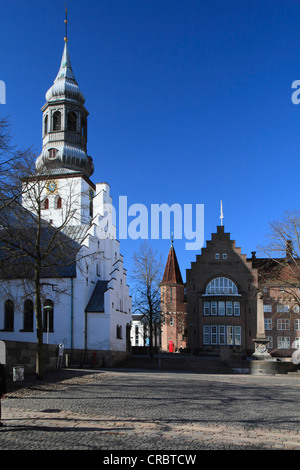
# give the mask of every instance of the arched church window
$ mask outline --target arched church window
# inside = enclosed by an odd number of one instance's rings
[[[49,209],[49,200],[47,197],[42,203],[42,209],[46,210]]]
[[[43,328],[44,332],[53,332],[54,330],[54,305],[52,300],[48,299],[47,299],[44,304],[43,309]]]
[[[52,148],[48,150],[49,154],[49,159],[52,160],[56,159],[57,153],[57,149],[53,148]]]
[[[33,302],[29,299],[27,299],[24,303],[24,309],[23,326],[23,330],[26,331],[33,331]]]
[[[77,127],[77,117],[75,112],[71,111],[72,112],[68,112],[67,117],[67,130],[70,131],[76,131]]]
[[[48,115],[46,115],[44,121],[44,135],[48,133]]]
[[[4,307],[4,329],[7,331],[13,331],[14,329],[14,304],[12,300],[8,299],[9,300],[6,300]]]
[[[235,286],[234,282],[227,278],[223,277],[218,277],[209,282],[209,283],[206,288],[206,294],[238,294],[238,290],[236,284]]]
[[[55,111],[53,115],[53,129],[54,131],[61,130],[61,115],[60,111]]]
[[[59,196],[58,195],[56,202],[56,207],[57,209],[61,209],[62,207],[62,198]]]

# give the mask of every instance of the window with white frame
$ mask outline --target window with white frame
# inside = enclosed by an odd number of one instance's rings
[[[265,305],[264,304],[263,309],[265,313],[269,313],[272,312],[272,305]]]
[[[219,325],[218,329],[219,331],[219,345],[225,345],[226,343],[226,337],[225,326],[223,325]]]
[[[290,328],[290,320],[288,319],[277,319],[277,329],[280,330],[289,330]]]
[[[227,278],[221,277],[214,279],[210,281],[206,288],[206,294],[231,294],[235,295],[238,294],[238,290],[236,284],[235,286],[234,282]]]
[[[210,343],[210,326],[204,326],[203,329],[203,341],[204,345],[209,345]]]
[[[294,322],[294,330],[296,331],[300,331],[300,319],[295,319]]]
[[[220,254],[218,253],[215,254],[215,259],[220,259]]]
[[[232,315],[233,311],[232,304],[232,302],[228,301],[226,301],[226,315]]]
[[[298,304],[294,305],[293,309],[294,313],[299,313],[300,312],[300,308]]]
[[[213,345],[217,345],[218,343],[218,327],[216,325],[212,325],[211,328],[211,344]]]
[[[264,322],[265,324],[265,330],[272,330],[272,319],[270,318],[265,318]]]
[[[285,336],[281,336],[277,337],[277,347],[280,349],[289,349],[290,347],[290,338]]]
[[[224,301],[217,301],[215,300],[210,302],[208,301],[204,301],[203,306],[203,314],[206,316],[210,315],[217,316],[215,315],[223,316],[225,315],[230,316],[234,315],[235,316],[240,316],[241,309],[240,302]]]
[[[217,303],[218,302],[215,301],[211,302],[211,315],[217,315]]]
[[[223,253],[222,256],[223,259],[227,259],[227,253]]]
[[[235,326],[234,329],[234,344],[237,345],[241,345],[241,327],[239,326]]]
[[[210,315],[210,302],[204,302],[204,315]]]
[[[273,337],[271,336],[266,336],[266,338],[268,341],[268,347],[269,349],[273,349]]]
[[[227,344],[229,345],[233,345],[234,338],[233,331],[233,326],[227,325]]]
[[[234,316],[240,316],[240,303],[238,302],[234,302]]]
[[[219,301],[218,304],[218,314],[222,316],[225,315],[225,302],[223,301]]]
[[[203,345],[234,345],[238,346],[241,345],[241,326],[225,325],[203,325]]]

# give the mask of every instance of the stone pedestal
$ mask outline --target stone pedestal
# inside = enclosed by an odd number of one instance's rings
[[[268,353],[267,342],[268,344],[268,339],[264,337],[265,338],[257,338],[253,339],[253,340],[255,344],[255,351],[252,356],[254,358],[252,359],[266,360],[271,358],[270,354]]]

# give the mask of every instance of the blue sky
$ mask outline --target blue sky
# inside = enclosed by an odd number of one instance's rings
[[[292,0],[87,0],[69,0],[67,4],[69,48],[74,74],[86,99],[85,105],[89,112],[88,135],[88,153],[94,158],[95,172],[91,179],[95,182],[109,182],[116,207],[120,195],[127,195],[128,204],[141,203],[150,209],[150,204],[204,204],[204,239],[209,239],[220,223],[220,199],[223,203],[225,229],[248,256],[263,242],[268,231],[268,223],[282,218],[285,211],[299,208],[299,182],[300,106],[292,103],[292,82],[300,79],[299,41],[300,1]],[[0,0],[0,79],[6,83],[6,105],[0,105],[0,115],[10,117],[15,144],[21,147],[33,146],[38,155],[41,149],[42,117],[41,108],[45,102],[45,94],[55,78],[60,64],[63,49],[65,2],[61,0]],[[185,251],[186,240],[175,240],[175,246],[183,277],[199,251]],[[121,240],[121,248],[129,274],[134,250],[138,249],[140,241]],[[166,258],[171,241],[161,239],[150,243]]]

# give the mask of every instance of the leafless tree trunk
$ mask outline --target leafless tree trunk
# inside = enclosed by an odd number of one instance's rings
[[[259,246],[259,250],[266,257],[261,264],[259,258],[257,261],[257,266],[259,270],[259,283],[261,288],[276,289],[281,291],[287,295],[294,305],[300,306],[300,212],[296,211],[288,211],[282,221],[277,221],[270,224],[270,230],[268,234],[268,242],[263,246]]]
[[[156,252],[146,241],[140,245],[139,251],[135,252],[133,256],[132,284],[133,298],[133,313],[138,313],[142,314],[149,327],[149,351],[151,356],[153,356],[153,342],[155,329],[158,325],[160,330],[160,290],[159,285],[162,278],[162,268],[163,270],[162,258],[158,256]]]
[[[0,152],[1,159],[0,164],[0,269],[0,278],[4,280],[15,279],[21,279],[30,290],[35,299],[34,303],[37,329],[37,347],[36,376],[40,381],[44,378],[43,329],[43,318],[42,297],[43,289],[46,284],[43,278],[57,278],[61,268],[72,265],[78,261],[83,239],[75,240],[67,235],[68,223],[75,223],[73,203],[75,195],[72,187],[68,188],[69,194],[65,205],[62,219],[58,226],[54,226],[43,218],[42,207],[45,197],[45,187],[47,180],[47,170],[36,174],[35,167],[35,156],[29,151],[13,155],[13,149],[10,145],[10,140],[7,121],[3,120],[0,123]]]

